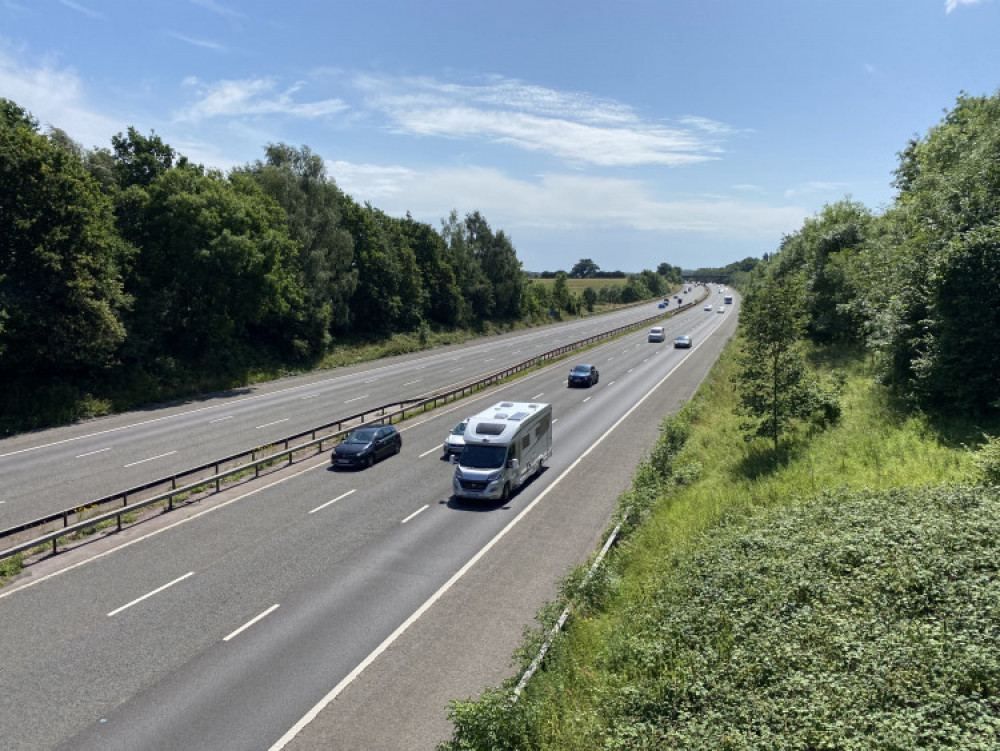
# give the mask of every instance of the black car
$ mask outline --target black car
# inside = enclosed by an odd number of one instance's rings
[[[568,377],[568,387],[581,386],[591,387],[599,382],[599,372],[595,365],[589,364],[580,364],[572,368]]]
[[[399,453],[402,442],[401,435],[394,426],[369,426],[355,429],[339,444],[335,447],[331,457],[331,464],[335,467],[346,467],[371,466],[377,461],[387,456]]]

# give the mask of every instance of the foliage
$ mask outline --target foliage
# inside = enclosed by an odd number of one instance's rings
[[[669,424],[652,466],[671,468],[668,482],[645,461],[619,503],[630,505],[656,488],[649,515],[611,555],[579,618],[573,618],[520,698],[516,735],[504,736],[503,715],[488,709],[475,726],[494,735],[465,747],[576,748],[990,748],[1000,727],[1000,649],[998,644],[1000,496],[994,488],[976,489],[947,484],[968,475],[971,455],[961,445],[948,446],[924,418],[904,413],[871,378],[870,364],[858,351],[839,347],[812,356],[813,363],[838,363],[844,418],[778,463],[755,466],[752,449],[727,427],[734,402],[732,360],[725,353],[680,422]],[[473,705],[465,704],[462,730],[476,722]],[[967,422],[954,425],[957,435],[969,435],[976,427]]]
[[[396,219],[370,205],[358,205],[327,177],[323,160],[306,146],[268,144],[264,158],[225,174],[193,164],[153,132],[143,135],[131,126],[111,139],[111,147],[86,151],[55,126],[40,136],[37,121],[13,102],[0,99],[0,240],[0,351],[7,390],[0,398],[4,431],[87,414],[97,404],[122,406],[245,383],[257,372],[280,372],[321,362],[343,340],[389,338],[412,331],[427,341],[434,327],[486,331],[548,316],[552,302],[541,288],[529,294],[512,239],[475,210],[460,218],[455,210],[439,231],[408,216]],[[561,310],[575,314],[582,304],[576,294],[563,298]]]
[[[807,416],[813,409],[813,386],[806,377],[805,358],[800,339],[804,326],[804,290],[796,276],[765,273],[744,297],[740,318],[741,348],[739,359],[740,368],[736,377],[740,392],[740,414],[747,419],[741,426],[749,440],[759,437],[771,440],[776,451],[781,437],[790,430],[794,420]]]
[[[857,276],[853,273],[855,261],[870,233],[873,219],[868,209],[856,202],[846,200],[826,206],[818,215],[807,219],[799,231],[784,239],[775,261],[790,273],[801,273],[805,287],[806,334],[815,341],[849,340],[857,338],[861,334],[862,322],[854,313],[856,309],[852,302],[859,292]]]
[[[320,331],[314,336],[313,347],[321,351],[328,342],[328,330],[345,330],[350,322],[350,302],[357,285],[358,270],[353,267],[353,241],[349,232],[342,226],[340,212],[341,194],[335,183],[327,177],[322,159],[304,146],[298,149],[285,144],[271,144],[266,149],[266,159],[235,171],[249,174],[285,211],[289,236],[298,243],[297,274],[308,296],[309,305],[308,314]]]
[[[1000,500],[995,493],[938,489],[888,493],[822,494],[808,502],[748,521],[740,519],[718,527],[690,548],[673,554],[668,572],[643,606],[626,610],[606,650],[601,671],[626,677],[619,691],[607,691],[602,736],[594,742],[606,748],[631,748],[648,743],[660,748],[977,747],[1000,732],[998,621],[993,617],[1000,594],[996,587]]]
[[[600,271],[600,267],[591,259],[581,259],[573,266],[568,275],[572,278],[590,278],[595,277]]]
[[[121,317],[131,301],[123,289],[122,272],[129,262],[132,250],[115,234],[110,203],[86,171],[78,155],[38,134],[35,120],[9,100],[0,100],[0,271],[0,351],[4,355],[0,371],[5,379],[21,379],[41,385],[61,376],[91,375],[113,362],[126,333]]]
[[[288,236],[284,213],[245,175],[237,174],[227,181],[186,165],[160,174],[145,189],[131,185],[118,199],[132,221],[121,229],[140,250],[128,287],[137,300],[130,324],[132,335],[128,355],[140,363],[153,363],[157,358],[172,357],[189,362],[226,363],[238,369],[261,357],[254,350],[281,352],[288,331],[296,331],[304,306],[304,292],[295,273],[295,245]]]
[[[1000,486],[1000,437],[988,435],[983,435],[984,443],[973,453],[973,463],[976,469],[974,480],[989,485]]]

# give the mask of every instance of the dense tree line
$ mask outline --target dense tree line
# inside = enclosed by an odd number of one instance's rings
[[[158,393],[242,382],[250,370],[310,366],[338,343],[438,328],[477,329],[592,307],[598,300],[529,283],[510,237],[476,211],[461,217],[453,210],[438,229],[410,217],[394,218],[343,193],[325,172],[323,160],[305,147],[269,144],[262,159],[223,173],[190,162],[154,133],[145,136],[132,128],[113,137],[110,148],[84,149],[56,127],[42,133],[36,120],[14,102],[0,98],[0,376],[7,387],[0,403],[22,404],[48,388],[71,393],[136,391],[154,398]],[[617,293],[620,302],[659,295],[662,283],[644,271]]]
[[[740,285],[762,260],[751,256],[739,261],[733,262],[723,267],[702,267],[684,272],[684,277],[688,279],[727,285]],[[764,254],[763,260],[768,261],[768,254]]]
[[[827,206],[781,243],[780,249],[759,266],[748,289],[748,298],[766,287],[767,277],[778,277],[801,288],[806,337],[816,342],[854,342],[866,345],[875,357],[879,378],[899,396],[928,411],[951,410],[972,414],[1000,409],[1000,307],[996,304],[1000,297],[1000,92],[988,98],[962,94],[952,110],[922,138],[913,138],[900,153],[894,184],[898,192],[891,205],[879,214],[848,198]]]

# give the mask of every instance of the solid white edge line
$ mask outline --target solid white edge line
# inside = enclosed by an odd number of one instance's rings
[[[418,455],[418,458],[423,458],[433,453],[437,453],[442,451],[441,446],[436,447],[424,452]]]
[[[277,609],[281,605],[275,604],[258,615],[222,639],[224,642],[228,642],[253,625]]]
[[[188,578],[194,574],[193,570],[168,583],[108,613],[107,616],[111,617],[147,599]]]
[[[280,751],[310,723],[411,626],[421,617],[522,519],[556,487],[560,482],[663,384],[683,361],[682,359],[672,368],[635,404],[530,503],[427,600],[413,613],[290,729],[270,747],[269,751]]]
[[[428,508],[429,507],[428,503],[422,506],[422,507],[405,518],[399,523],[403,524],[406,523]]]
[[[308,512],[308,514],[312,514],[319,511],[336,502],[356,492],[356,489],[352,489],[339,496],[315,508]]]

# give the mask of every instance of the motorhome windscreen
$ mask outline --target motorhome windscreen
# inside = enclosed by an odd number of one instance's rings
[[[461,456],[461,465],[471,469],[497,469],[502,468],[506,459],[507,447],[502,445],[489,446],[476,444],[472,445],[467,443]]]

